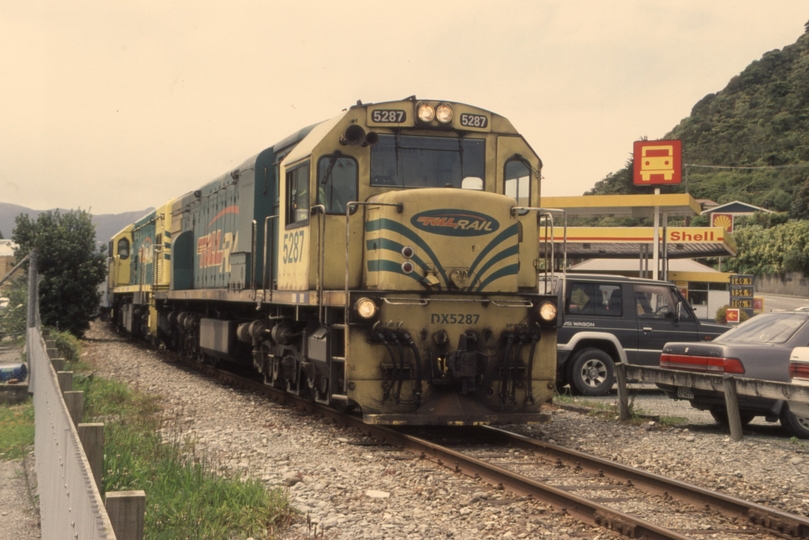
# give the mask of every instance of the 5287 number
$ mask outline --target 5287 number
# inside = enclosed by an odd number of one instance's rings
[[[304,231],[302,230],[286,233],[283,235],[283,263],[297,263],[303,259],[303,249]]]
[[[484,128],[488,127],[488,117],[484,115],[471,114],[467,113],[460,114],[460,124],[465,127]]]
[[[377,109],[377,110],[372,111],[371,116],[372,121],[378,123],[403,123],[406,119],[406,114],[404,110]]]

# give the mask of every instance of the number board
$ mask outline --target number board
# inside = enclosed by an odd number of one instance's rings
[[[413,127],[414,123],[413,112],[412,108],[406,108],[386,107],[375,108],[372,106],[367,110],[366,117],[366,122],[367,126],[404,127]]]
[[[730,285],[742,285],[753,286],[753,281],[754,275],[744,275],[738,274],[736,275],[730,275]]]
[[[731,308],[746,308],[753,309],[753,298],[749,299],[731,299],[730,304]]]
[[[489,117],[481,114],[461,113],[458,121],[461,127],[482,130],[489,130]]]
[[[374,123],[389,124],[401,124],[406,122],[407,118],[407,114],[405,110],[395,109],[375,109],[370,112],[371,120]]]
[[[748,287],[732,286],[731,291],[731,297],[747,297],[752,298],[754,295],[754,291],[753,287]]]
[[[736,274],[730,276],[729,281],[730,286],[729,288],[730,304],[731,308],[738,308],[745,312],[749,316],[753,316],[754,300],[754,276],[750,274]]]

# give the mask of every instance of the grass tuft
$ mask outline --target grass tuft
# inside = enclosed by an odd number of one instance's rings
[[[119,382],[84,376],[74,383],[85,392],[85,421],[105,421],[105,446],[103,491],[142,490],[146,492],[146,537],[155,539],[194,538],[271,538],[275,531],[285,528],[292,519],[292,512],[284,490],[278,489],[269,491],[257,480],[215,474],[216,467],[203,455],[198,454],[192,442],[179,435],[178,419],[164,417],[157,398],[134,391]]]
[[[33,402],[30,398],[23,402],[15,405],[0,404],[0,460],[9,460],[22,458],[25,454],[31,450],[34,444],[34,415]]]

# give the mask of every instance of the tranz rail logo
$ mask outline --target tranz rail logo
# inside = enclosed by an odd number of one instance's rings
[[[415,214],[411,219],[411,224],[417,228],[424,231],[447,236],[479,236],[493,233],[499,229],[499,222],[490,216],[472,211],[459,209],[436,209]]]

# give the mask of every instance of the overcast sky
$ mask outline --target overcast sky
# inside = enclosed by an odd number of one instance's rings
[[[795,42],[809,19],[809,2],[801,0],[550,1],[325,1],[232,0],[226,3],[191,0],[29,0],[0,2],[0,201],[37,209],[80,208],[102,214],[146,209],[200,186],[300,128],[334,116],[352,103],[388,101],[411,96],[469,103],[507,116],[544,160],[543,196],[580,195],[608,174],[623,167],[638,137],[660,138],[690,113],[691,107],[706,94],[721,90],[732,77],[766,52]]]

